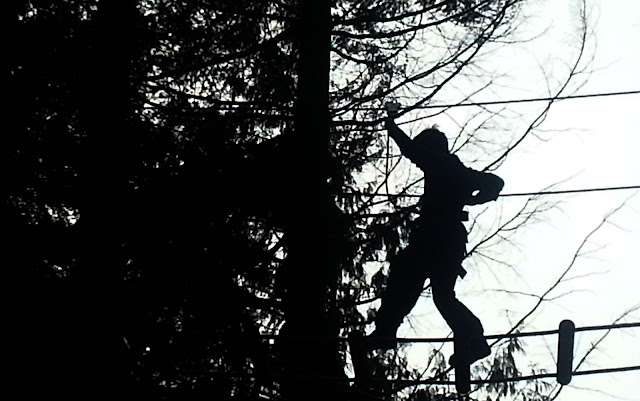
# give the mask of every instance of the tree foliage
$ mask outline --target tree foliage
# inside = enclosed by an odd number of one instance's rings
[[[331,322],[341,335],[368,326],[375,312],[362,310],[380,295],[386,279],[384,268],[371,277],[364,271],[368,263],[382,261],[405,246],[416,204],[390,199],[383,205],[359,194],[363,189],[378,193],[388,182],[388,174],[363,186],[358,174],[388,164],[383,137],[378,135],[382,104],[392,96],[411,108],[430,103],[440,91],[469,68],[483,47],[510,34],[522,0],[513,0],[358,0],[335,0],[332,5],[330,94],[332,125],[326,151],[330,155],[326,190],[334,195],[332,202],[300,198],[296,179],[317,166],[300,164],[295,124],[299,51],[300,5],[292,1],[197,1],[131,0],[109,5],[102,1],[70,0],[58,2],[33,1],[6,8],[14,38],[5,67],[11,95],[5,159],[11,172],[7,185],[7,226],[11,236],[11,269],[17,273],[21,293],[18,324],[22,336],[19,359],[22,371],[38,364],[53,372],[49,380],[59,391],[78,392],[76,378],[88,379],[86,388],[133,389],[148,398],[167,399],[279,399],[284,378],[282,348],[278,341],[266,341],[261,335],[278,333],[286,319],[281,302],[292,284],[282,277],[288,269],[305,269],[287,262],[292,240],[289,227],[307,219],[298,205],[306,203],[322,210],[306,210],[332,216],[328,243],[337,269],[332,281]],[[442,400],[454,397],[446,387],[435,386],[410,392],[392,384],[371,390],[374,394],[418,400]],[[398,354],[382,353],[374,362],[381,377],[420,378]],[[511,374],[519,348],[508,344],[493,362],[492,375]],[[443,356],[436,351],[429,363],[435,374],[445,372]],[[343,367],[349,365],[346,344],[335,345],[335,357]],[[467,146],[486,142],[480,134],[458,139]],[[510,395],[513,387],[497,387],[498,395]],[[510,143],[496,143],[495,148],[507,148]]]

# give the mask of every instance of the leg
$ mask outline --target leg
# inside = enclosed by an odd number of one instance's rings
[[[434,304],[456,336],[461,337],[475,337],[482,336],[483,332],[483,328],[479,319],[463,304],[456,298],[454,287],[457,277],[457,271],[453,269],[449,271],[435,276],[431,279],[431,285]]]
[[[417,253],[410,246],[392,261],[386,288],[382,298],[382,302],[376,318],[376,329],[371,337],[390,338],[395,338],[396,332],[406,315],[410,313],[422,292],[427,273],[424,261],[420,260]],[[395,346],[395,340],[385,345],[381,343],[379,348],[391,348]]]
[[[457,277],[457,269],[451,269],[434,276],[431,280],[433,299],[437,308],[449,326],[453,331],[457,349],[463,352],[457,351],[450,360],[450,364],[454,366],[458,364],[469,364],[474,362],[489,355],[490,350],[483,336],[483,328],[479,319],[463,304],[456,297],[454,288]]]

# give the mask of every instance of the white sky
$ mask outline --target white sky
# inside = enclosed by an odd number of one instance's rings
[[[542,128],[550,131],[546,134],[547,142],[529,141],[496,172],[507,181],[503,193],[535,191],[555,182],[576,176],[559,188],[565,189],[633,185],[640,185],[640,95],[562,101],[555,105]],[[487,334],[495,334],[505,330],[535,303],[535,299],[524,296],[510,296],[485,290],[503,287],[540,294],[553,282],[567,265],[580,242],[608,212],[638,191],[620,191],[562,196],[563,201],[560,208],[547,214],[545,221],[535,225],[520,238],[521,254],[510,255],[520,277],[502,270],[494,276],[482,266],[470,270],[468,278],[458,283],[457,290],[460,297],[482,320]],[[605,246],[577,263],[569,277],[582,276],[560,286],[552,295],[573,292],[545,305],[528,320],[527,330],[555,329],[562,319],[572,319],[577,326],[609,324],[629,308],[640,305],[640,268],[635,251],[640,244],[640,194],[636,194],[594,237],[589,250]],[[596,33],[591,43],[597,44],[592,74],[577,94],[638,90],[640,86],[640,0],[591,0],[591,27]],[[515,91],[505,89],[504,99],[545,95],[545,88],[539,79],[540,66],[526,60],[538,61],[547,66],[562,60],[569,62],[575,45],[575,20],[576,0],[547,0],[530,2],[536,6],[527,9],[529,29],[535,33],[550,28],[544,36],[526,45],[511,47],[493,56],[502,69],[507,69],[524,95],[514,96]],[[640,392],[637,387],[640,371],[575,377],[557,399],[564,401],[640,400]],[[640,328],[614,331],[580,369],[605,368],[640,364]],[[433,337],[446,336],[449,329],[428,299],[415,310],[414,326],[404,325],[398,335]],[[539,366],[555,372],[555,337],[543,339],[526,339],[527,353]],[[581,358],[585,351],[603,332],[576,335],[576,358]],[[411,354],[413,363],[419,364],[426,356],[417,346]],[[629,315],[625,321],[640,321],[640,310]],[[502,198],[502,207],[509,208],[509,202],[518,202],[517,198]],[[447,133],[447,121],[434,121]]]

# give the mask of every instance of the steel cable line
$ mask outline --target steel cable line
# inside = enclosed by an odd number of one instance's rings
[[[314,342],[327,341],[332,341],[347,342],[350,340],[346,337],[339,337],[313,336],[283,336],[275,334],[260,335],[260,339],[267,340],[283,339],[298,340],[302,340]],[[551,330],[526,332],[518,332],[507,334],[496,334],[484,336],[487,339],[492,339],[515,338],[537,336],[551,335],[558,334],[558,328]],[[576,327],[574,332],[581,332],[603,330],[621,329],[628,328],[636,328],[640,327],[640,322],[632,322],[628,323],[621,323],[606,325]],[[434,343],[453,342],[453,338],[449,337],[441,338],[397,338],[398,343]]]
[[[545,101],[551,101],[592,98],[640,94],[640,90],[631,90],[629,91],[609,92],[578,95],[555,96],[504,100],[490,101],[466,102],[446,104],[433,104],[411,107],[407,107],[410,109],[422,109],[445,108],[461,107],[482,106],[507,104],[527,103]],[[356,107],[352,110],[385,110],[385,107],[372,107],[368,108],[364,107],[360,108]]]
[[[372,383],[383,383],[402,384],[405,388],[414,385],[423,385],[427,384],[434,385],[455,385],[455,381],[449,380],[440,380],[441,374],[439,374],[434,377],[423,379],[386,379],[373,377],[366,380]],[[310,382],[343,382],[353,383],[359,379],[346,377],[310,376],[290,375],[284,376],[278,375],[274,375],[270,378],[277,380],[286,381],[302,380]],[[470,380],[470,384],[479,384],[502,383],[534,380],[548,378],[555,378],[556,373],[541,373],[536,374],[517,376],[508,378],[492,379],[478,379]],[[573,376],[614,373],[620,373],[640,370],[640,365],[623,366],[584,370],[571,372]],[[227,377],[238,377],[237,375],[225,373],[220,374]]]
[[[371,384],[380,383],[385,383],[402,385],[403,388],[420,385],[456,385],[455,380],[442,380],[443,372],[433,377],[425,379],[389,379],[372,377],[365,380]],[[538,374],[522,375],[511,377],[504,377],[497,379],[478,379],[470,380],[470,384],[480,385],[485,384],[494,384],[544,379],[556,377],[556,373],[536,373]],[[355,377],[300,376],[293,375],[273,376],[275,380],[293,381],[300,380],[310,382],[330,382],[353,383],[361,380]],[[573,371],[571,375],[575,376],[614,373],[620,373],[634,371],[640,371],[640,365],[631,365],[615,367]],[[348,338],[344,337],[330,338],[319,336],[295,336],[261,335],[261,339],[272,340],[281,338],[286,340],[299,341],[328,341],[349,342]],[[640,328],[640,322],[630,322],[602,325],[576,327],[574,332],[581,332],[630,328]],[[553,335],[559,333],[559,329],[550,330],[490,335],[484,337],[488,339],[495,339]],[[398,343],[452,342],[454,338],[398,338]]]
[[[383,383],[400,384],[406,387],[417,385],[455,385],[455,381],[449,380],[442,380],[437,377],[425,379],[386,379],[373,377],[366,380],[371,383]],[[470,380],[470,384],[492,384],[535,380],[556,377],[556,373],[541,373],[537,374],[525,375],[495,379],[480,379]],[[575,376],[627,372],[640,370],[640,365],[632,365],[626,366],[575,371],[571,373]],[[303,380],[311,382],[355,382],[359,379],[347,377],[335,377],[317,376],[313,377],[307,376],[293,376],[279,377],[282,380]]]
[[[607,97],[640,94],[640,90],[625,91],[594,93],[578,95],[555,96],[517,99],[486,101],[466,102],[443,104],[432,104],[416,106],[410,106],[406,108],[412,110],[423,109],[432,109],[461,107],[484,106],[506,104],[528,103],[546,101],[552,101],[593,98]],[[268,104],[262,104],[251,101],[236,101],[215,99],[209,96],[187,95],[203,101],[207,101],[213,104],[205,109],[233,110],[248,107],[254,110],[266,111],[283,110],[294,110],[296,106],[284,106],[276,103]],[[331,111],[344,111],[353,110],[364,111],[387,110],[383,107],[346,107],[335,107],[328,109]]]
[[[640,189],[640,185],[629,185],[627,186],[606,187],[560,190],[553,190],[532,192],[512,193],[500,194],[499,197],[533,196],[562,194],[577,193],[599,192],[621,190]],[[360,192],[354,192],[344,192],[339,194],[339,196],[353,196],[376,197],[423,197],[419,194],[376,194]]]

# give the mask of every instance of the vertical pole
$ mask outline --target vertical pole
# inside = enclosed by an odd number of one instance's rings
[[[83,370],[77,386],[87,399],[102,387],[111,397],[121,396],[130,390],[130,372],[128,348],[123,338],[127,308],[125,299],[126,295],[123,277],[124,262],[118,257],[126,224],[123,213],[127,208],[126,194],[128,170],[127,144],[129,128],[128,118],[131,99],[130,72],[135,40],[135,21],[137,17],[137,0],[100,2],[93,22],[94,30],[90,35],[92,47],[86,56],[86,64],[83,70],[83,103],[80,110],[80,119],[88,134],[82,154],[82,166],[80,172],[81,192],[79,229],[79,268],[71,275],[77,291],[78,306],[76,328],[81,337],[78,345]]]
[[[335,301],[331,292],[332,284],[337,278],[336,250],[329,245],[333,212],[328,184],[329,172],[329,82],[330,66],[331,0],[299,0],[300,18],[297,22],[296,39],[299,51],[295,117],[290,158],[292,164],[288,179],[298,195],[290,203],[286,227],[287,245],[287,259],[283,278],[286,290],[283,305],[286,322],[282,329],[284,353],[283,357],[289,380],[283,384],[283,395],[289,400],[325,400],[342,398],[336,393],[338,386],[335,382],[327,381],[317,382],[317,377],[345,377],[338,352],[336,327],[331,320],[328,312]],[[286,340],[287,336],[296,340]],[[311,337],[322,339],[313,341]]]
[[[563,320],[559,326],[558,346],[557,369],[557,373],[556,375],[558,383],[565,385],[569,384],[571,380],[573,371],[573,354],[574,342],[575,324],[570,320]]]

